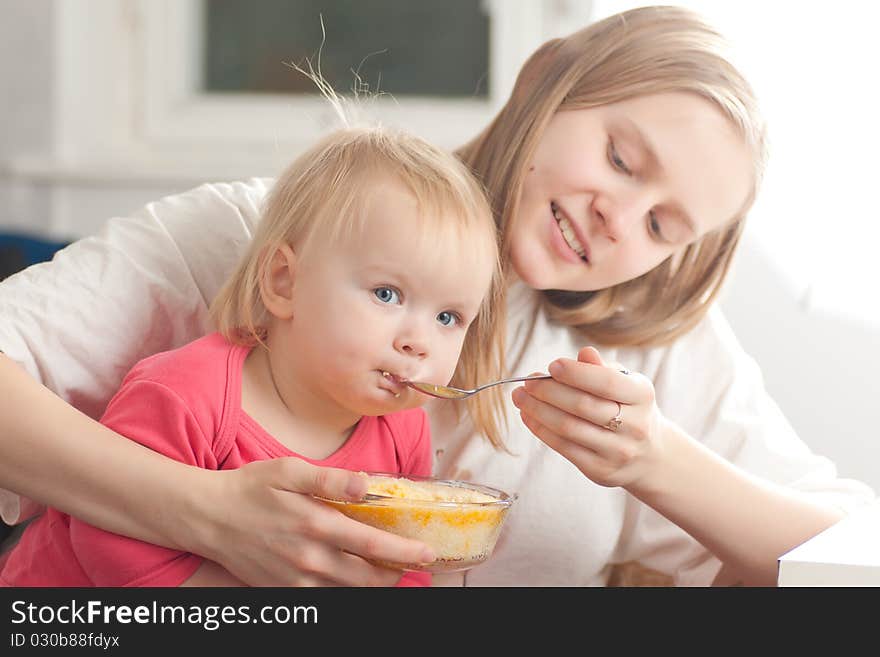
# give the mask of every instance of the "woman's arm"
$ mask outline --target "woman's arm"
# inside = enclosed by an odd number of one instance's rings
[[[702,445],[673,424],[667,424],[660,439],[664,454],[655,467],[647,469],[644,475],[625,486],[628,491],[682,528],[719,558],[724,566],[715,583],[755,586],[775,586],[778,572],[777,558],[837,522],[845,515],[841,510],[794,490],[772,483],[741,470]]]
[[[187,482],[192,480],[192,468],[170,460],[119,436],[69,405],[32,379],[8,358],[0,354],[0,486],[77,516],[93,524],[127,535],[173,548],[183,548],[182,532],[164,519],[165,509],[184,500],[173,499],[174,489],[149,485],[160,477]],[[143,509],[143,519],[137,519],[132,509]]]
[[[228,571],[218,564],[209,560],[205,560],[199,567],[196,572],[180,585],[182,587],[240,587],[246,585]]]
[[[217,472],[186,466],[125,439],[71,407],[26,375],[16,364],[0,354],[0,485],[62,510],[104,529],[172,548],[200,554],[219,563],[241,580],[254,585],[306,584],[330,580],[347,585],[393,585],[401,574],[373,566],[358,556],[390,561],[429,561],[422,545],[355,522],[300,491],[357,500],[365,491],[364,479],[347,471],[316,467],[295,458],[256,462],[237,470]]]
[[[514,400],[528,429],[571,461],[590,479],[604,486],[620,486],[689,533],[724,563],[721,577],[725,583],[740,582],[751,585],[775,585],[778,556],[838,521],[844,513],[827,502],[746,473],[699,443],[657,410],[652,382],[639,374],[622,374],[617,368],[605,366],[595,348],[583,348],[577,361],[562,359],[550,365],[555,381],[532,381],[514,393]],[[609,420],[620,410],[624,422],[616,432],[606,427]]]

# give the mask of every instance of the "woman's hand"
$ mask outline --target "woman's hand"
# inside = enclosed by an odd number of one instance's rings
[[[221,471],[198,470],[199,482],[190,499],[192,508],[188,514],[193,518],[180,542],[190,550],[219,563],[235,576],[251,585],[276,586],[393,586],[401,577],[401,572],[371,565],[364,558],[401,562],[428,562],[435,557],[424,544],[387,533],[348,518],[336,510],[312,498],[312,494],[348,500],[362,499],[368,485],[364,477],[354,472],[333,468],[322,468],[292,457],[253,462],[235,470]]]
[[[559,359],[548,367],[553,380],[530,381],[513,392],[513,399],[526,426],[541,440],[575,464],[590,480],[605,486],[627,486],[635,483],[659,465],[663,449],[663,437],[666,421],[656,406],[654,386],[647,377],[605,364],[594,347],[586,347],[579,352],[577,360]],[[619,415],[620,423],[615,430],[611,421]]]
[[[529,381],[512,395],[524,423],[535,435],[578,467],[590,480],[605,486],[620,486],[681,528],[718,557],[725,566],[715,583],[741,582],[747,585],[773,585],[777,577],[777,557],[838,521],[842,512],[830,505],[745,473],[686,433],[662,415],[656,404],[653,383],[641,374],[620,372],[620,366],[606,365],[592,346],[580,350],[577,361],[562,358],[549,365],[552,380]],[[608,422],[618,415],[618,403],[621,422],[615,431]]]

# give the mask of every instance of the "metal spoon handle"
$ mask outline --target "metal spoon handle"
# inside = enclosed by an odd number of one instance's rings
[[[487,388],[509,382],[522,381],[537,379],[546,379],[553,378],[548,375],[533,375],[535,376],[516,377],[505,379],[484,384],[471,390],[464,390],[450,386],[446,386],[422,382],[408,381],[402,381],[403,384],[430,396],[445,399],[465,399]]]
[[[542,379],[548,379],[553,378],[549,375],[531,375],[533,376],[517,377],[499,380],[478,386],[475,390],[478,391],[497,385],[513,382]]]

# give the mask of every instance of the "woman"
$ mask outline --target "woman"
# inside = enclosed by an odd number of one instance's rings
[[[807,450],[763,389],[759,372],[711,304],[723,281],[760,182],[764,147],[763,131],[748,84],[719,53],[719,37],[690,13],[676,8],[644,8],[607,19],[568,37],[547,42],[526,62],[509,101],[486,131],[459,153],[487,185],[502,235],[502,252],[509,276],[507,368],[517,373],[549,369],[555,380],[532,383],[512,392],[504,452],[496,451],[446,404],[429,407],[436,450],[435,474],[478,481],[519,493],[519,500],[492,560],[464,574],[435,578],[435,583],[491,585],[602,585],[614,564],[633,560],[673,576],[678,584],[774,583],[777,556],[834,523],[848,510],[873,498],[867,486],[837,478],[832,464]],[[249,583],[310,584],[331,577],[342,584],[391,583],[397,579],[353,555],[402,561],[416,555],[420,546],[353,524],[295,492],[358,495],[363,492],[345,472],[312,469],[286,460],[257,463],[226,474],[192,470],[126,444],[34,384],[7,359],[0,363],[3,434],[0,484],[105,528],[209,557]],[[268,181],[208,186],[149,205],[137,218],[111,221],[103,233],[66,249],[51,265],[34,268],[4,284],[2,349],[60,396],[94,417],[133,361],[205,333],[207,304],[247,241]],[[34,317],[50,324],[27,334]]]

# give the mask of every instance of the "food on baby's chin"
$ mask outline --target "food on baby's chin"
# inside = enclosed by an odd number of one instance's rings
[[[377,475],[369,475],[367,497],[363,502],[343,502],[324,500],[351,518],[389,532],[421,541],[431,546],[437,557],[433,563],[423,564],[381,563],[388,567],[436,572],[462,570],[485,561],[491,554],[500,532],[503,521],[513,499],[497,490],[498,495],[491,495],[492,490],[462,483]]]

